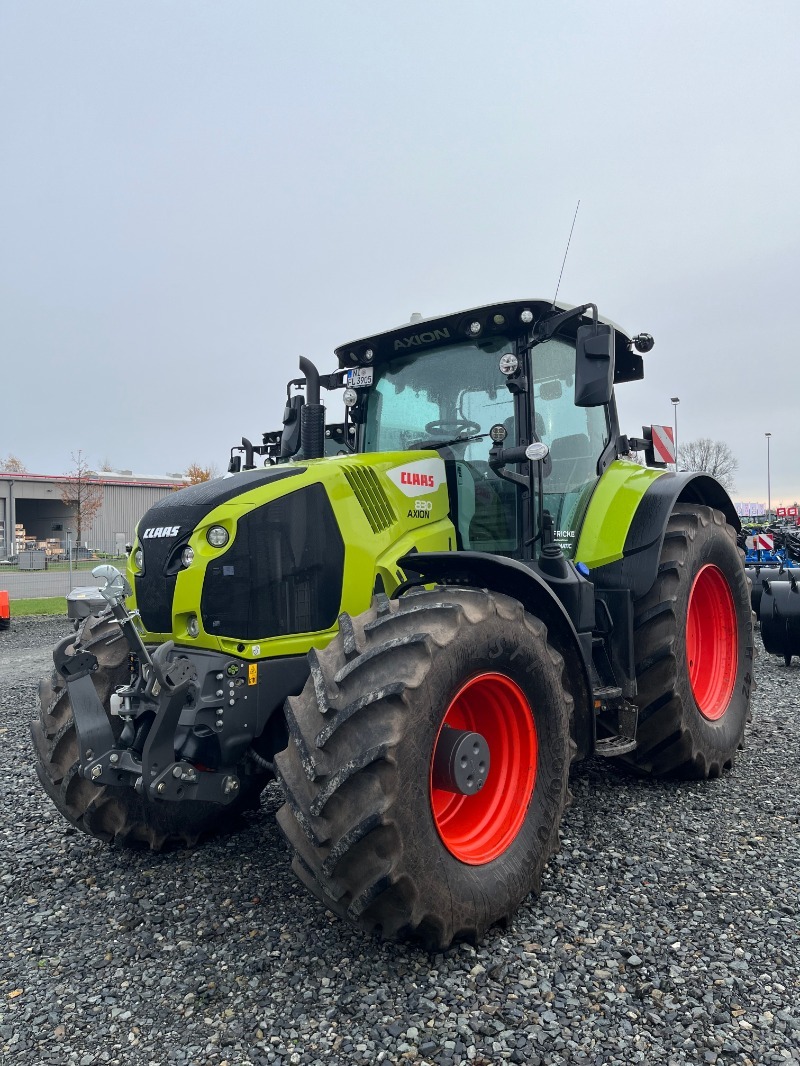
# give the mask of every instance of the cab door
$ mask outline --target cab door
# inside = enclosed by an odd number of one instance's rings
[[[574,401],[575,371],[575,345],[562,338],[553,338],[534,347],[531,353],[533,388],[533,415],[535,436],[550,448],[550,460],[543,478],[543,502],[552,519],[555,539],[569,559],[573,557],[581,524],[591,495],[598,480],[598,461],[608,443],[610,434],[607,407],[576,407]]]

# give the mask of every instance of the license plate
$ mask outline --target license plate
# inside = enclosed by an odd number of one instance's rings
[[[373,367],[360,367],[348,371],[347,378],[347,386],[355,388],[367,387],[373,384]]]

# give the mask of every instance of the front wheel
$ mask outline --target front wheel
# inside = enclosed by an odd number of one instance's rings
[[[670,517],[662,549],[657,578],[650,592],[634,604],[634,644],[638,689],[639,723],[636,749],[621,760],[646,774],[713,778],[732,766],[748,721],[754,650],[750,594],[735,533],[721,512],[701,505],[677,504]]]
[[[571,747],[569,725],[572,701],[565,687],[563,659],[548,641],[546,628],[511,598],[475,589],[441,589],[411,594],[396,602],[379,597],[368,612],[356,618],[341,616],[339,634],[324,651],[311,653],[311,675],[301,695],[286,701],[290,746],[275,759],[286,800],[277,819],[294,851],[293,868],[302,881],[334,913],[386,938],[412,938],[438,950],[458,939],[479,940],[492,924],[506,924],[523,898],[539,888],[542,869],[555,848],[566,796]]]

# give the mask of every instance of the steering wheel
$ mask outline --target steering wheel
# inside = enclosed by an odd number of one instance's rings
[[[463,434],[473,434],[481,432],[481,426],[477,423],[473,421],[465,419],[455,419],[451,420],[437,420],[427,423],[424,428],[426,433],[436,434],[440,434],[447,437],[456,436]]]

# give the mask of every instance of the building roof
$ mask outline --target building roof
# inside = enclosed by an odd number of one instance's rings
[[[185,487],[189,482],[182,476],[177,477],[167,475],[161,476],[137,475],[127,472],[94,472],[82,480],[104,485],[128,485],[150,487]],[[67,484],[78,480],[77,476],[65,474],[52,475],[11,472],[0,472],[0,480],[31,483],[52,482]]]

